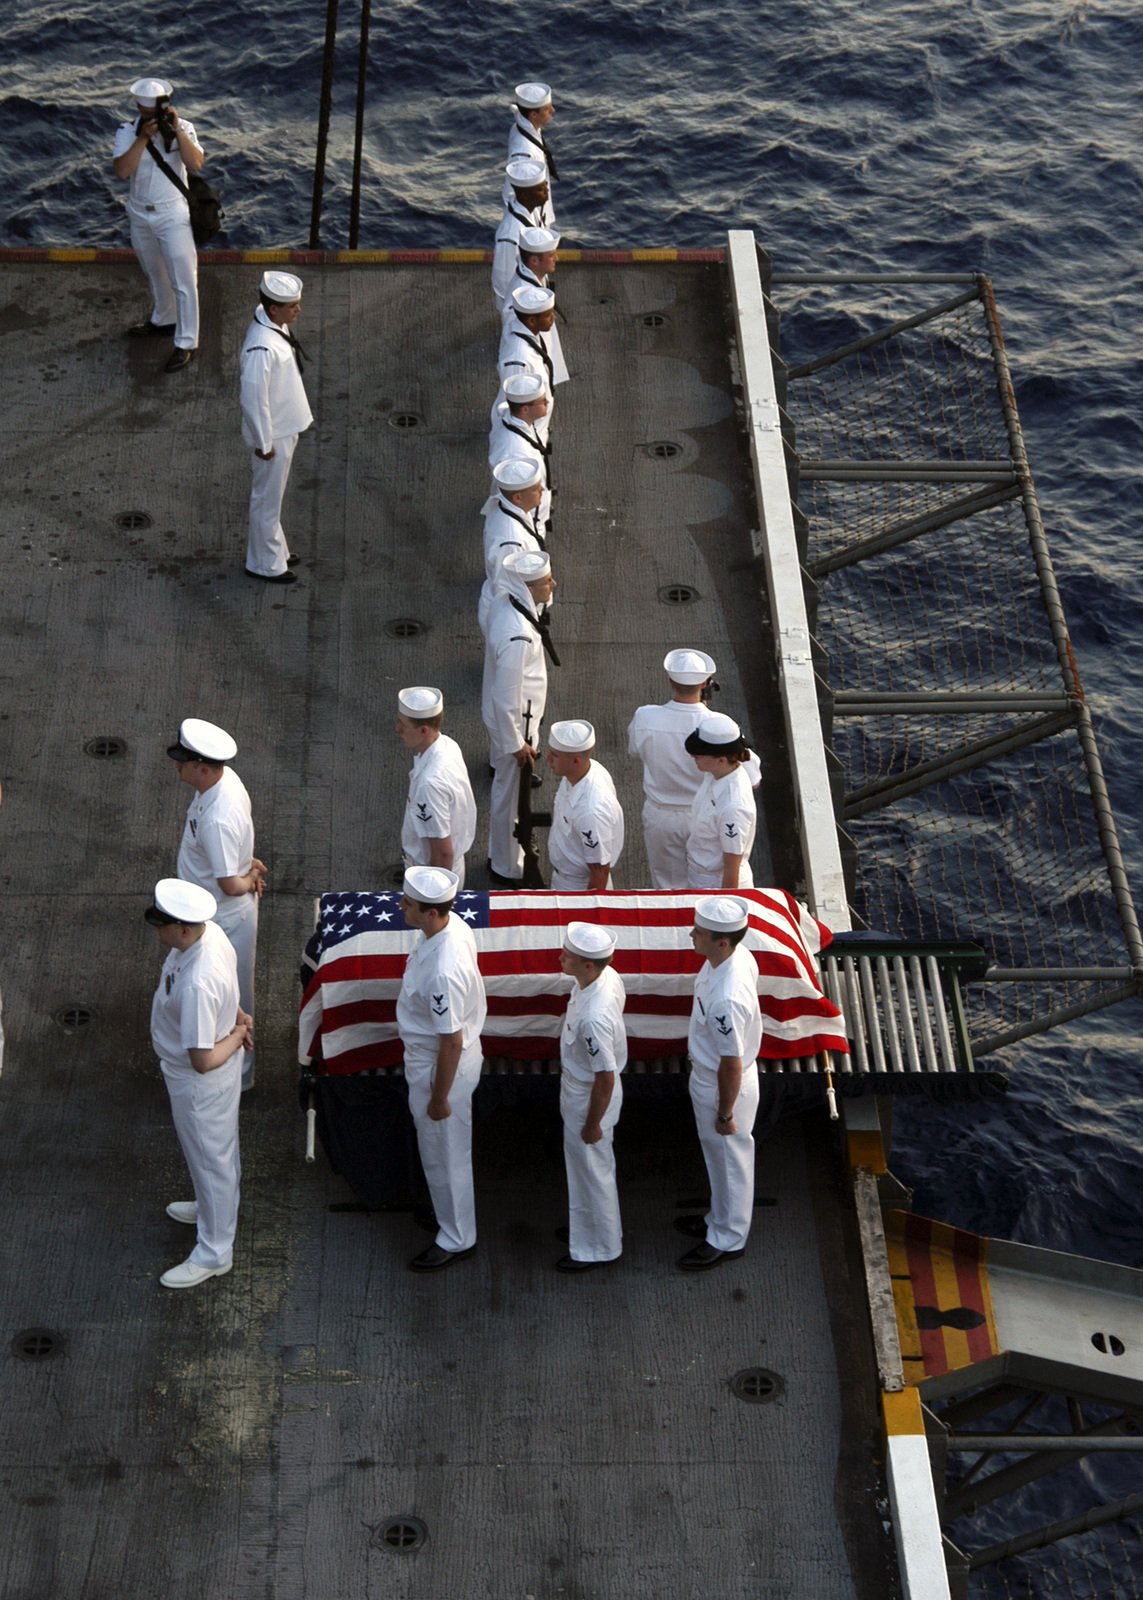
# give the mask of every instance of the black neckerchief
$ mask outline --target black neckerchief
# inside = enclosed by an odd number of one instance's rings
[[[303,347],[291,330],[285,327],[275,324],[268,318],[274,331],[284,337],[292,349],[298,365],[299,373],[304,373],[305,367],[305,360],[309,359]]]
[[[545,486],[547,486],[548,462],[552,449],[551,443],[543,441],[538,434],[538,430],[532,425],[533,432],[528,431],[527,425],[518,425],[512,420],[501,419],[501,425],[503,429],[522,439],[539,452],[544,459],[545,477]]]
[[[542,132],[536,130],[530,122],[517,117],[517,130],[541,152],[553,180],[559,181],[559,174],[553,153]]]
[[[513,608],[530,622],[539,635],[543,649],[553,665],[558,667],[561,663],[550,638],[550,618],[545,610],[536,616],[514,596],[509,594],[508,598]]]
[[[543,361],[548,375],[549,389],[553,386],[553,365],[545,343],[542,336],[534,334],[520,320],[519,313],[514,310],[514,315],[517,325],[512,331],[532,348],[536,351]]]
[[[498,503],[499,509],[526,530],[528,534],[536,540],[541,550],[546,552],[546,544],[544,538],[539,532],[535,521],[537,512],[532,512],[530,520],[528,514],[498,496]]]

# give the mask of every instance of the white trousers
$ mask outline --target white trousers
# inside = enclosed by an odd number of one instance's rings
[[[481,1074],[482,1056],[479,1041],[463,1053],[449,1097],[451,1116],[441,1121],[433,1121],[426,1115],[438,1053],[433,1045],[423,1050],[418,1044],[405,1046],[405,1073],[408,1086],[409,1104],[416,1130],[420,1157],[438,1226],[435,1243],[443,1250],[454,1252],[470,1248],[476,1243],[476,1230],[471,1149],[472,1119],[471,1100]]]
[[[215,920],[226,934],[236,953],[241,1008],[251,1016],[255,1016],[254,991],[258,914],[258,899],[256,895],[226,896],[219,891],[218,897],[220,904]],[[254,1076],[255,1051],[240,1052],[241,1074],[244,1083],[248,1083]]]
[[[277,576],[286,571],[290,552],[280,518],[282,505],[298,436],[294,434],[273,440],[275,456],[267,461],[261,459],[251,450],[252,483],[249,507],[248,541],[245,564],[250,571],[266,576]]]
[[[744,1247],[753,1221],[755,1148],[752,1131],[759,1103],[759,1082],[756,1062],[744,1068],[741,1086],[733,1112],[737,1132],[728,1136],[717,1132],[715,1122],[718,1106],[717,1075],[691,1065],[690,1094],[711,1188],[711,1205],[706,1217],[706,1242],[718,1250],[737,1250]]]
[[[196,1245],[189,1259],[198,1266],[221,1267],[231,1263],[239,1203],[240,1163],[238,1136],[238,1117],[240,1090],[240,1051],[219,1068],[202,1075],[188,1065],[160,1062],[168,1091],[176,1134],[189,1170],[198,1209]]]
[[[489,855],[493,871],[510,878],[520,878],[523,872],[524,852],[514,836],[518,812],[520,770],[512,754],[493,759],[494,774],[491,789],[489,827]]]
[[[592,1085],[572,1078],[565,1071],[561,1077],[560,1108],[564,1126],[564,1150],[569,1202],[569,1254],[576,1261],[611,1261],[622,1252],[622,1232],[616,1181],[613,1134],[622,1106],[622,1079],[617,1073],[610,1103],[601,1120],[603,1139],[592,1145],[585,1144],[580,1136],[592,1092]]]
[[[151,321],[158,325],[175,324],[175,347],[195,349],[199,341],[199,307],[197,281],[198,258],[186,203],[180,199],[150,213],[128,206],[131,243],[148,283],[152,297]]]
[[[645,798],[642,813],[645,847],[652,887],[658,890],[688,888],[686,846],[690,823],[690,807],[665,805]]]

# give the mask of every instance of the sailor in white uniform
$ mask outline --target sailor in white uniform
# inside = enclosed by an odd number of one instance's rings
[[[679,1259],[678,1266],[687,1271],[704,1271],[743,1254],[753,1215],[755,1150],[752,1134],[759,1098],[757,1059],[763,1036],[757,988],[757,962],[741,944],[748,925],[748,903],[728,896],[700,900],[695,907],[692,944],[705,963],[696,978],[688,1040],[691,1099],[712,1193],[707,1215],[677,1218],[679,1230],[702,1241]]]
[[[455,874],[434,866],[407,867],[403,884],[402,910],[408,925],[420,933],[406,961],[396,1012],[397,1027],[404,1049],[404,1069],[421,1160],[438,1225],[435,1242],[408,1263],[416,1271],[438,1271],[474,1253],[476,1232],[471,1154],[471,1100],[483,1065],[480,1038],[487,1011],[483,982],[478,969],[475,940],[470,928],[451,911],[459,885]]]
[[[160,1283],[171,1289],[189,1288],[231,1269],[239,1201],[240,1163],[238,1137],[241,1053],[252,1041],[252,1020],[240,1007],[235,949],[214,922],[215,897],[199,885],[168,877],[155,886],[152,905],[143,913],[167,953],[151,1009],[151,1039],[167,1086],[176,1133],[191,1176],[195,1200],[172,1202],[166,1209],[172,1220],[197,1227],[197,1241],[189,1257],[160,1276]]]
[[[156,162],[157,155],[185,188],[188,172],[197,173],[205,160],[193,124],[182,119],[169,102],[172,84],[157,78],[142,78],[131,85],[130,92],[137,102],[138,119],[119,125],[113,150],[113,172],[119,180],[130,180],[127,207],[132,248],[147,279],[153,302],[147,321],[128,330],[135,337],[174,335],[175,349],[163,370],[172,372],[187,366],[194,357],[199,339],[198,260],[186,197]]]
[[[561,1033],[561,1086],[560,1099],[569,1203],[569,1252],[554,1264],[561,1273],[580,1273],[619,1258],[623,1245],[616,1179],[613,1136],[622,1105],[621,1075],[627,1062],[627,1044],[623,1016],[626,997],[623,983],[611,965],[617,941],[610,929],[574,920],[566,928],[560,965],[573,982]]]
[[[502,381],[499,402],[494,408],[489,436],[489,468],[510,457],[535,461],[541,468],[543,493],[537,515],[537,527],[546,539],[552,520],[551,504],[554,492],[551,469],[552,446],[546,436],[546,417],[550,406],[545,378],[535,373],[512,373]]]
[[[558,665],[558,657],[548,638],[546,610],[556,586],[547,553],[525,552],[508,556],[502,567],[502,587],[491,602],[487,621],[481,716],[489,735],[493,774],[489,826],[490,874],[494,882],[518,886],[523,874],[523,851],[515,837],[521,767],[534,768],[548,689],[547,659]]]
[[[686,842],[690,829],[691,811],[702,777],[682,741],[710,714],[703,696],[717,668],[713,659],[701,650],[678,647],[668,652],[663,661],[672,696],[665,704],[643,705],[636,710],[628,729],[628,753],[641,759],[644,769],[643,830],[651,883],[656,890],[687,888]]]
[[[482,633],[486,634],[488,617],[493,598],[500,586],[504,562],[510,555],[526,552],[542,553],[547,549],[541,516],[543,501],[543,474],[540,462],[515,455],[494,465],[493,472],[495,491],[483,505],[485,577],[478,603],[478,620]]]
[[[302,377],[304,353],[291,330],[301,311],[302,281],[293,274],[273,270],[265,272],[260,283],[260,304],[247,331],[239,358],[241,373],[240,398],[243,440],[251,451],[252,482],[245,568],[247,575],[282,585],[297,581],[289,568],[294,565],[281,522],[281,508],[298,437],[313,421]]]
[[[611,887],[611,870],[621,856],[624,840],[624,818],[610,774],[591,754],[596,742],[594,726],[584,720],[567,720],[553,723],[549,732],[547,763],[561,779],[553,804],[548,849],[552,869],[551,886],[554,891],[599,893]]]
[[[202,719],[188,718],[180,724],[178,740],[167,748],[167,755],[175,762],[179,779],[196,791],[186,814],[176,865],[177,877],[206,889],[218,903],[214,923],[226,934],[236,952],[241,1008],[253,1017],[256,1013],[254,995],[259,902],[266,888],[267,867],[254,855],[255,837],[249,793],[230,765],[237,753],[236,741],[223,729]],[[247,1091],[254,1084],[255,1058],[252,1048],[242,1059],[242,1088]]]
[[[513,277],[508,286],[505,304],[502,308],[502,318],[507,318],[511,309],[511,294],[514,289],[523,285],[555,289],[553,280],[558,262],[558,248],[561,235],[554,229],[530,226],[521,228],[518,241],[518,255]]]
[[[530,227],[554,227],[554,216],[551,209],[547,171],[542,161],[525,158],[517,158],[507,163],[504,191],[505,210],[494,238],[492,286],[498,312],[502,312],[518,262],[518,241],[522,229]]]
[[[749,860],[756,830],[757,808],[746,764],[751,754],[736,721],[720,713],[711,713],[682,742],[702,777],[693,805],[687,843],[687,887],[694,889],[732,889],[754,885]]]
[[[510,298],[511,314],[505,316],[498,354],[498,366],[501,382],[514,371],[531,372],[545,376],[550,397],[547,421],[549,428],[555,402],[554,387],[568,380],[569,375],[555,327],[556,299],[552,289],[523,285],[513,290]]]
[[[464,887],[466,854],[475,838],[476,808],[467,768],[459,744],[441,731],[445,701],[438,687],[412,686],[399,690],[396,732],[401,744],[414,755],[401,838],[404,865],[429,865],[453,871],[460,889]]]
[[[535,81],[515,86],[513,105],[515,114],[509,132],[507,150],[507,161],[524,158],[533,159],[542,162],[550,181],[558,181],[559,176],[553,153],[543,131],[556,115],[550,86]]]

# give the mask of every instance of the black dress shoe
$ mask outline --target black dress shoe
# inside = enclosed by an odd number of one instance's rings
[[[176,323],[159,325],[148,320],[140,324],[131,326],[127,330],[127,337],[138,338],[164,336],[169,337],[176,332]]]
[[[176,348],[163,366],[163,372],[171,373],[182,369],[189,365],[196,357],[197,351],[193,349]]]
[[[531,776],[531,787],[534,789],[538,789],[542,786],[543,780],[542,775],[533,772]]]
[[[245,568],[245,573],[248,577],[255,578],[267,583],[276,584],[292,584],[298,581],[297,575],[289,570],[283,573],[271,575],[261,574]]]
[[[434,1243],[407,1262],[409,1269],[418,1272],[427,1272],[443,1270],[456,1262],[472,1256],[475,1251],[475,1245],[463,1250],[455,1252],[446,1251]]]
[[[676,1217],[673,1224],[675,1229],[686,1236],[706,1240],[707,1226],[705,1217],[698,1215],[685,1215]]]
[[[493,882],[508,888],[517,889],[522,888],[522,878],[514,878],[500,874],[493,869],[489,859],[487,866],[489,876]]]
[[[287,567],[293,567],[300,564],[301,558],[295,555],[292,555],[287,558]]]
[[[723,1262],[740,1258],[744,1253],[744,1249],[724,1251],[704,1242],[679,1258],[677,1265],[682,1271],[697,1272],[710,1270]]]
[[[613,1264],[619,1257],[612,1258],[602,1261],[580,1261],[573,1258],[569,1255],[565,1255],[555,1262],[555,1270],[565,1274],[581,1274],[597,1268]]]

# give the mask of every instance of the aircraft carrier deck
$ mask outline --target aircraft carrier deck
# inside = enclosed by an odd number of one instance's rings
[[[5,1139],[0,1461],[6,1504],[0,1586],[8,1600],[190,1599],[655,1599],[882,1600],[897,1593],[864,1288],[837,1132],[821,1111],[778,1123],[760,1148],[758,1221],[744,1260],[696,1280],[675,1271],[677,1210],[703,1194],[704,1168],[685,1097],[631,1102],[617,1138],[626,1249],[621,1266],[579,1282],[552,1273],[566,1197],[555,1108],[525,1099],[487,1115],[475,1135],[480,1250],[471,1262],[426,1283],[404,1269],[425,1238],[408,1213],[365,1214],[325,1163],[304,1166],[294,1047],[298,960],[320,890],[391,887],[408,765],[391,729],[400,685],[439,683],[487,817],[476,602],[496,328],[484,264],[306,265],[302,337],[316,425],[300,442],[285,511],[301,582],[281,589],[242,576],[248,467],[238,430],[235,356],[256,299],[259,265],[212,265],[201,273],[204,343],[193,368],[165,377],[158,349],[119,336],[143,311],[143,283],[133,264],[5,262],[0,278],[7,495],[1,516],[5,945],[0,961],[8,1050],[0,1097]],[[555,635],[564,664],[553,676],[549,715],[591,717],[629,819],[618,887],[643,881],[638,768],[624,755],[632,708],[663,696],[662,655],[671,644],[698,644],[717,658],[722,708],[741,717],[763,757],[765,832],[754,857],[755,881],[796,887],[798,866],[746,447],[721,265],[667,258],[560,266],[571,382],[560,389],[555,424]],[[160,952],[140,917],[154,880],[172,870],[186,800],[164,749],[187,714],[233,729],[269,876],[259,946],[258,1085],[242,1107],[243,1199],[234,1272],[185,1295],[157,1285],[188,1241],[162,1209],[187,1187],[147,1029]],[[768,1404],[741,1399],[731,1380],[756,1367],[774,1375]],[[486,884],[478,834],[468,886]]]

